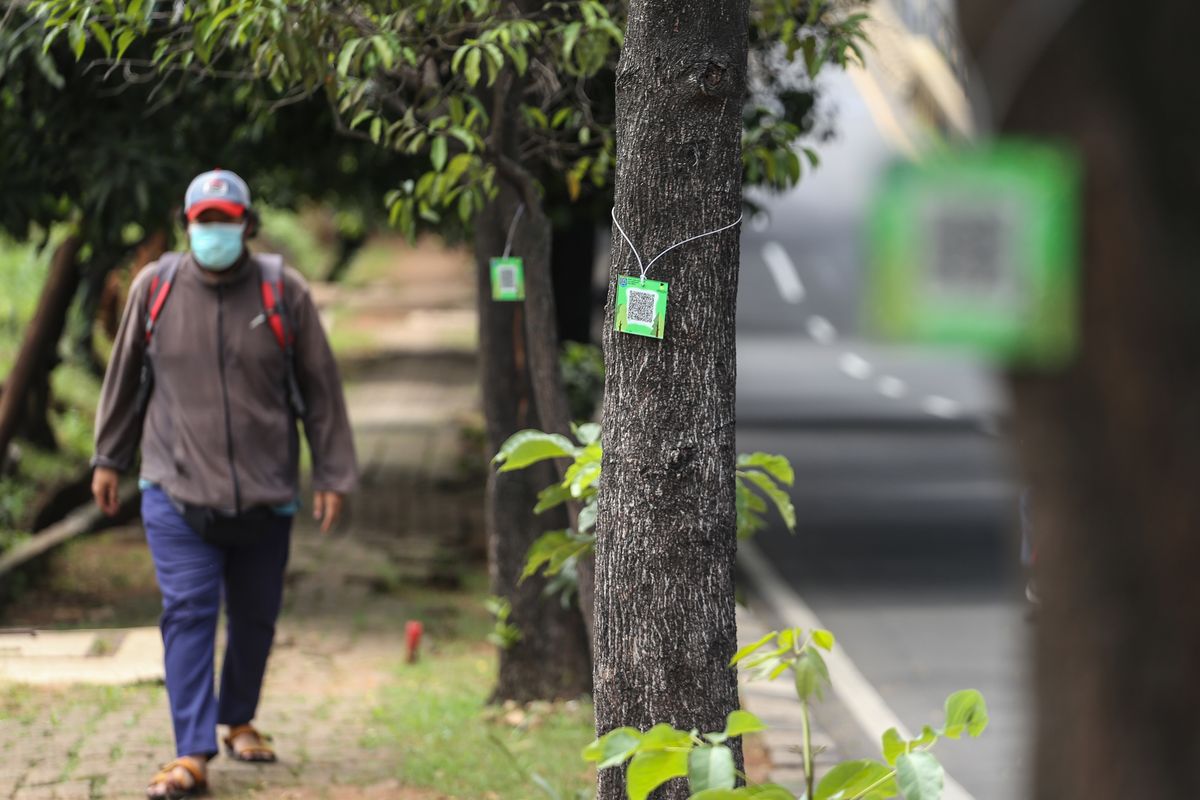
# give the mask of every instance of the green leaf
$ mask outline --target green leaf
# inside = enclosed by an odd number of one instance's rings
[[[896,761],[896,780],[904,800],[940,800],[944,782],[944,770],[932,753],[922,751],[901,755]]]
[[[385,37],[381,35],[375,35],[370,38],[370,43],[379,57],[384,69],[391,69],[394,64],[395,54],[391,47],[391,45]]]
[[[658,723],[645,733],[639,746],[639,752],[644,752],[667,749],[690,748],[692,743],[692,738],[689,732],[679,730],[666,723]]]
[[[865,759],[840,763],[827,772],[814,790],[814,800],[843,800],[843,798],[859,798],[859,800],[881,800],[895,796],[896,792],[895,782],[889,778],[893,770],[880,763]]]
[[[827,651],[831,651],[835,643],[834,635],[829,631],[821,629],[814,629],[811,633],[813,643],[819,647]]]
[[[796,691],[801,699],[808,700],[814,697],[819,699],[822,695],[824,687],[828,685],[830,681],[828,670],[823,658],[816,649],[806,649],[793,663],[793,667]]]
[[[573,50],[582,30],[582,26],[580,22],[576,21],[571,23],[564,28],[563,35],[563,57],[564,61],[569,61]]]
[[[946,724],[941,733],[950,739],[958,739],[965,731],[972,737],[979,737],[989,724],[989,716],[983,696],[979,691],[971,689],[956,692],[948,697],[945,704]]]
[[[574,457],[579,450],[563,435],[546,433],[538,430],[528,429],[514,434],[505,442],[493,460],[493,464],[501,464],[500,471],[511,471],[521,469],[547,459],[561,457]]]
[[[480,70],[482,55],[482,51],[477,48],[472,48],[467,54],[465,58],[464,69],[463,73],[469,85],[473,87],[478,84],[480,77]]]
[[[659,750],[647,752],[638,752],[631,761],[626,774],[628,800],[646,800],[649,794],[665,782],[674,778],[686,776],[688,771],[688,754],[686,750]]]
[[[601,426],[597,423],[590,422],[571,426],[576,439],[583,445],[591,445],[599,440],[602,432]]]
[[[534,513],[541,513],[551,508],[558,506],[572,498],[570,491],[569,485],[564,485],[560,483],[555,483],[539,492],[538,497],[538,501],[534,509]]]
[[[744,710],[738,709],[731,712],[728,716],[724,733],[727,738],[732,738],[749,733],[766,730],[767,726],[756,715]]]
[[[116,59],[121,59],[128,48],[136,38],[136,34],[131,30],[124,30],[117,39]]]
[[[348,75],[352,61],[362,40],[357,38],[347,41],[340,52],[337,64],[337,73],[343,77]]]
[[[549,531],[540,537],[529,547],[520,582],[535,574],[545,565],[544,574],[549,577],[558,574],[568,562],[593,549],[595,540],[593,536],[577,534],[567,530]]]
[[[93,36],[100,45],[107,56],[111,56],[112,52],[112,43],[111,36],[105,28],[97,22],[92,21],[89,25],[89,28],[92,32]]]
[[[591,530],[594,526],[596,521],[598,510],[598,504],[594,501],[585,505],[580,511],[578,518],[578,528],[580,533],[584,533]]]
[[[795,795],[783,787],[775,784],[760,784],[762,785],[740,787],[735,789],[712,789],[691,795],[689,800],[796,800]]]
[[[733,753],[728,747],[718,744],[710,746],[696,747],[688,754],[687,765],[687,774],[690,791],[694,793],[714,789],[730,789],[734,788],[736,774]]]
[[[774,502],[780,514],[789,530],[794,530],[796,525],[795,509],[787,493],[780,489],[770,476],[763,472],[751,470],[739,473],[745,478],[753,483],[766,494],[769,499]]]
[[[765,635],[755,642],[747,645],[739,649],[730,661],[731,666],[737,664],[761,648],[768,642],[775,638],[776,634],[774,631]]]
[[[881,752],[886,762],[890,765],[895,765],[897,758],[901,755],[905,754],[909,749],[908,743],[902,737],[896,727],[891,727],[881,736]]]
[[[642,733],[633,727],[621,727],[608,732],[584,748],[582,755],[585,761],[597,762],[597,768],[602,769],[617,765],[624,762],[637,748],[642,738]]]
[[[86,36],[83,30],[79,25],[75,24],[68,28],[68,40],[77,61],[81,59],[86,45]]]
[[[432,141],[430,149],[430,158],[435,171],[440,172],[445,168],[448,151],[446,138],[438,137]]]
[[[600,478],[601,472],[601,464],[594,462],[586,464],[579,470],[570,483],[570,491],[573,498],[579,499],[583,497],[585,492]]]

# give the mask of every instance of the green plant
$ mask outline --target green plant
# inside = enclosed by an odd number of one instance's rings
[[[835,641],[830,631],[791,629],[773,632],[739,650],[730,663],[751,671],[751,679],[775,679],[790,669],[803,711],[802,752],[807,789],[799,800],[939,800],[943,790],[944,770],[930,749],[942,738],[955,739],[983,734],[989,720],[983,696],[977,690],[963,690],[950,695],[945,702],[945,723],[938,729],[926,725],[918,737],[906,741],[894,727],[883,733],[881,741],[882,760],[860,759],[835,764],[818,783],[815,778],[809,707],[831,682],[822,650],[831,651]],[[630,762],[626,775],[627,796],[631,800],[644,800],[656,788],[672,778],[687,777],[692,800],[798,800],[792,792],[775,784],[736,787],[747,776],[736,770],[733,752],[726,745],[733,737],[767,728],[757,717],[741,709],[730,713],[724,732],[700,735],[696,730],[682,731],[661,723],[644,732],[626,727],[607,732],[585,748],[582,756],[602,769]]]
[[[542,534],[529,549],[521,581],[540,572],[551,580],[546,592],[560,595],[566,603],[577,587],[574,575],[578,559],[593,551],[595,542],[594,530],[597,514],[597,499],[602,463],[601,426],[595,422],[571,426],[577,445],[566,436],[535,430],[521,430],[504,442],[492,461],[502,472],[522,469],[551,458],[570,458],[571,462],[561,479],[540,491],[534,511],[540,513],[571,501],[582,503],[574,529],[556,530]],[[747,538],[765,527],[769,501],[773,504],[790,532],[795,532],[796,518],[794,506],[781,484],[790,487],[794,482],[794,471],[785,456],[757,452],[738,456],[736,476],[737,529],[739,538]]]
[[[522,639],[522,632],[509,620],[511,613],[511,604],[506,599],[490,595],[484,602],[485,607],[494,617],[494,626],[487,636],[487,641],[502,649],[507,649],[513,646]]]

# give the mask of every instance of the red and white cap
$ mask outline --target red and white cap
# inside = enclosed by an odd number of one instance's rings
[[[236,217],[242,216],[251,206],[250,192],[245,181],[230,170],[216,169],[201,174],[194,178],[187,189],[185,196],[184,212],[187,219],[191,222],[200,213],[208,209],[217,209]]]

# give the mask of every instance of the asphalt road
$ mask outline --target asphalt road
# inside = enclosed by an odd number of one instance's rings
[[[819,148],[824,162],[792,195],[761,198],[767,210],[745,226],[742,236],[743,262],[739,288],[739,452],[759,450],[787,454],[798,473],[793,494],[802,528],[794,538],[774,527],[758,542],[773,564],[829,628],[886,702],[912,728],[939,721],[945,696],[962,687],[982,690],[990,706],[992,724],[982,739],[938,748],[949,773],[977,800],[1023,800],[1029,767],[1029,623],[1016,558],[1016,488],[1001,440],[985,433],[1004,412],[1004,395],[987,369],[967,356],[868,341],[858,311],[864,277],[862,225],[876,181],[896,155],[851,80],[836,75],[825,96],[837,108],[838,139]],[[867,755],[868,739],[830,708],[823,719],[845,756]]]

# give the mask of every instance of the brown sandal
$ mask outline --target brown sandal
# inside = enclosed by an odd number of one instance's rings
[[[178,800],[182,798],[197,796],[207,793],[208,786],[204,769],[193,757],[183,756],[163,765],[161,769],[152,779],[146,790],[146,796],[152,800]],[[191,776],[193,781],[191,785],[183,785],[174,773],[178,769],[182,769]],[[165,786],[165,792],[161,793],[151,792],[156,786]]]
[[[228,755],[235,760],[253,763],[268,763],[277,761],[276,753],[266,743],[270,737],[260,734],[250,723],[231,727],[224,741]],[[235,747],[234,743],[237,738],[251,735],[256,743],[239,747]]]

